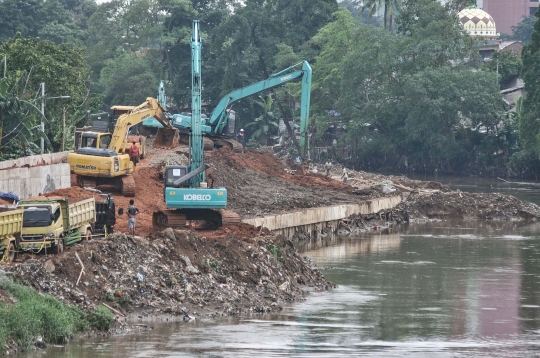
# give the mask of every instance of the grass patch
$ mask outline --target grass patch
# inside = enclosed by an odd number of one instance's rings
[[[219,260],[213,260],[207,259],[206,262],[209,267],[214,271],[217,273],[222,273],[223,266],[223,262]]]
[[[273,257],[277,260],[281,259],[283,255],[283,249],[279,247],[274,244],[270,244],[268,247],[269,250]]]
[[[40,336],[45,343],[60,344],[68,342],[76,333],[84,331],[94,327],[101,330],[107,330],[112,319],[111,313],[106,314],[100,306],[95,312],[86,313],[74,305],[63,303],[53,296],[39,293],[33,289],[16,283],[9,279],[0,279],[0,288],[13,298],[14,303],[0,303],[0,352],[4,351],[9,337],[16,342],[19,350],[31,350]]]
[[[97,309],[88,313],[87,317],[90,325],[95,328],[102,331],[107,331],[113,319],[113,315],[107,307],[100,305]]]

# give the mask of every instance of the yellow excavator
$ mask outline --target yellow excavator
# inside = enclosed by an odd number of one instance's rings
[[[120,116],[115,125],[113,133],[107,132],[82,132],[77,141],[79,145],[75,152],[69,153],[67,159],[72,174],[76,175],[76,181],[79,186],[86,187],[95,187],[101,185],[113,185],[125,196],[131,197],[135,195],[135,182],[132,175],[135,169],[134,163],[130,160],[128,138],[129,129],[150,117],[156,118],[163,126],[160,130],[165,133],[160,136],[168,139],[167,143],[162,142],[160,146],[174,147],[179,145],[179,131],[170,124],[171,115],[163,109],[155,98],[147,98],[145,102]],[[145,143],[139,142],[135,145],[141,146]],[[143,153],[141,147],[138,153]]]

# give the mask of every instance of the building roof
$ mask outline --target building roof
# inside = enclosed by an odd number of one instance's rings
[[[473,37],[494,38],[498,37],[496,30],[496,25],[492,17],[488,13],[481,9],[475,8],[466,8],[458,13],[459,20],[465,30]]]

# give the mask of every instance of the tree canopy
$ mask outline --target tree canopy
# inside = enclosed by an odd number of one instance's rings
[[[172,111],[184,111],[191,101],[191,59],[189,43],[193,18],[200,20],[203,43],[203,102],[208,113],[225,93],[261,80],[304,59],[313,66],[310,128],[316,145],[325,145],[338,137],[341,145],[350,147],[354,164],[372,168],[384,167],[450,171],[471,170],[486,172],[504,167],[511,155],[514,171],[523,173],[525,158],[533,158],[538,149],[537,107],[534,33],[523,57],[523,72],[520,57],[508,52],[495,54],[493,62],[483,63],[478,54],[478,44],[457,25],[457,12],[469,4],[469,0],[453,0],[443,5],[435,0],[341,1],[329,0],[115,0],[98,3],[94,0],[31,0],[24,2],[6,0],[0,3],[0,56],[7,55],[8,91],[4,94],[31,103],[39,102],[39,83],[46,82],[46,97],[69,95],[71,100],[46,100],[47,132],[54,150],[61,147],[63,107],[67,107],[67,131],[81,124],[87,109],[99,113],[114,104],[137,105],[149,96],[155,96],[159,81],[164,79]],[[262,101],[254,97],[235,102],[238,123],[262,142],[275,133],[277,120],[282,118],[294,143],[293,122],[300,114],[295,105],[300,89],[299,83],[291,83],[261,94]],[[526,80],[528,96],[515,114],[505,114],[498,87],[521,72]],[[513,36],[525,39],[537,17],[528,17],[515,27]],[[28,132],[28,149],[40,134]],[[31,125],[37,119],[30,114],[25,120]],[[25,91],[12,91],[24,81]]]
[[[37,103],[41,103],[40,83],[45,82],[45,97],[71,96],[69,100],[61,99],[54,99],[46,100],[46,133],[52,144],[52,148],[48,149],[58,150],[61,146],[63,135],[63,123],[62,119],[63,107],[67,108],[66,126],[73,128],[90,105],[88,87],[89,71],[85,65],[85,59],[82,54],[82,50],[77,48],[73,49],[66,45],[59,45],[52,42],[35,38],[26,38],[18,34],[0,45],[0,58],[6,58],[7,66],[6,74],[15,78],[24,77],[26,92],[26,96],[33,98]]]

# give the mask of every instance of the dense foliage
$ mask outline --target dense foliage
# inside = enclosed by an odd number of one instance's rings
[[[456,25],[456,13],[470,3],[466,0],[454,0],[443,6],[436,0],[341,1],[325,0],[114,0],[97,4],[95,0],[32,0],[25,2],[7,0],[0,3],[1,55],[7,54],[7,75],[11,90],[24,81],[26,90],[8,92],[39,107],[39,83],[45,82],[47,96],[70,95],[71,100],[47,100],[46,129],[54,151],[61,147],[63,106],[67,109],[66,126],[69,139],[75,126],[82,124],[86,111],[101,112],[113,104],[136,105],[156,94],[159,81],[164,79],[172,110],[189,112],[191,73],[190,38],[193,19],[200,19],[203,41],[203,100],[209,113],[221,97],[231,91],[263,79],[304,59],[310,62],[314,70],[311,109],[311,128],[315,145],[327,145],[339,137],[339,145],[349,148],[350,161],[367,168],[406,168],[417,170],[461,171],[498,174],[507,170],[510,156],[514,174],[532,174],[526,159],[536,156],[535,122],[529,118],[534,110],[534,88],[528,87],[531,95],[515,114],[506,114],[499,90],[522,72],[521,58],[509,52],[494,54],[494,61],[482,63],[475,42]],[[241,126],[246,128],[248,136],[265,143],[277,133],[276,122],[282,118],[294,143],[293,122],[300,116],[295,106],[300,88],[299,84],[288,84],[261,95],[239,101],[233,105]],[[21,133],[25,151],[14,153],[4,144],[4,155],[23,155],[35,150],[40,133]],[[514,28],[513,37],[526,40],[536,19],[530,16]],[[523,76],[532,79],[539,73],[530,60],[528,66],[524,65]],[[40,118],[27,109],[25,122],[30,129]],[[11,17],[7,9],[19,9]]]
[[[540,169],[540,81],[540,39],[540,21],[536,21],[530,42],[524,47],[522,55],[523,61],[522,77],[525,82],[525,89],[527,94],[522,104],[518,109],[517,113],[519,125],[519,132],[522,145],[521,150],[512,157],[511,164],[515,170],[530,176],[537,176]],[[535,17],[540,18],[540,12],[536,12]]]

